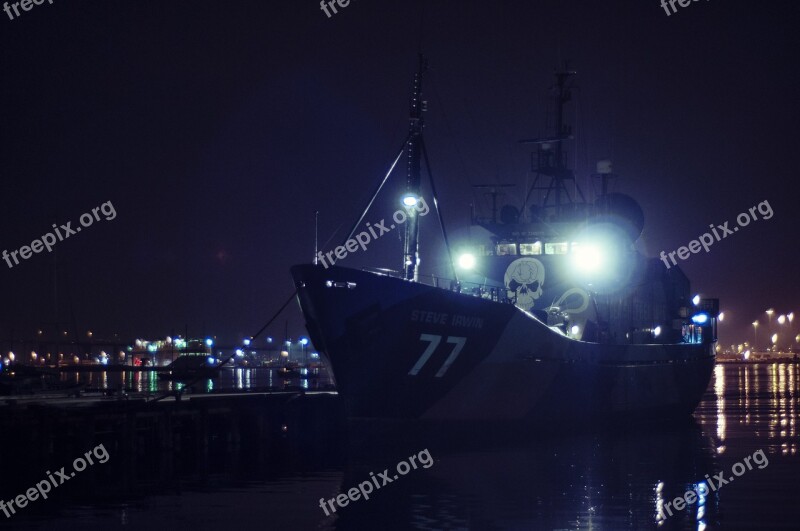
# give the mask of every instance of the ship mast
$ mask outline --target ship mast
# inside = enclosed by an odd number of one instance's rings
[[[572,198],[566,185],[566,181],[576,181],[573,171],[567,167],[564,150],[563,142],[572,137],[572,130],[570,126],[564,124],[564,115],[565,105],[571,100],[572,94],[571,89],[567,84],[568,80],[577,73],[566,68],[556,72],[556,85],[554,89],[555,111],[555,136],[519,141],[523,143],[538,144],[536,155],[532,170],[538,175],[528,191],[523,206],[527,205],[534,191],[544,192],[544,199],[541,206],[544,211],[552,209],[552,220],[561,220],[564,210],[564,205],[574,203],[577,198]],[[585,199],[581,190],[575,184],[574,188],[577,195],[585,204]],[[541,180],[542,176],[551,178],[546,184]]]
[[[409,120],[409,135],[406,146],[407,164],[407,177],[406,196],[420,198],[421,172],[421,152],[423,144],[423,135],[425,102],[421,100],[422,84],[422,78],[427,69],[427,60],[420,54],[418,71],[415,75],[410,99]],[[404,279],[418,282],[418,275],[419,255],[418,251],[419,217],[415,209],[407,209],[408,219],[405,225],[404,253],[403,262]]]

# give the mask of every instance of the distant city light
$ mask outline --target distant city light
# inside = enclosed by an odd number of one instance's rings
[[[656,326],[653,330],[653,333],[654,337],[659,337],[662,331],[662,329],[660,326]]]
[[[777,320],[779,324],[783,325],[786,321],[786,316],[784,315],[780,315]]]
[[[207,358],[207,362],[209,365],[213,365],[215,362],[215,358],[212,356],[208,356]]]
[[[580,331],[580,327],[577,325],[573,325],[570,330],[572,335],[574,336],[578,334]]]
[[[310,341],[306,338],[301,338],[298,342],[304,346],[306,346],[309,342]]]
[[[709,318],[708,314],[704,313],[700,313],[698,314],[697,314],[692,317],[692,321],[693,323],[701,325],[707,323]]]
[[[700,302],[700,295],[698,294],[693,297],[692,302],[694,306],[698,306]]]
[[[776,344],[778,340],[778,334],[776,333],[772,335],[771,340],[773,344]]]
[[[267,337],[266,339],[267,343],[271,343],[273,342],[273,338],[271,337]]]
[[[248,338],[244,339],[244,345],[246,346],[250,346],[251,342],[252,341]]]
[[[238,348],[235,352],[237,357],[242,357],[244,354],[243,350],[239,349]]]
[[[724,319],[724,312],[720,312],[718,316],[718,319],[721,323]]]
[[[205,341],[206,345],[209,347],[213,346],[214,343],[212,339],[211,338],[207,338]]]

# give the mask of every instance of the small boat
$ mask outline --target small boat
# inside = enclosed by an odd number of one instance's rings
[[[167,366],[165,372],[158,372],[159,379],[177,381],[186,381],[218,377],[222,364],[219,360],[211,356],[191,354],[186,354],[180,356]]]

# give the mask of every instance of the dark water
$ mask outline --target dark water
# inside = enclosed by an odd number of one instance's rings
[[[157,467],[125,471],[126,456],[111,454],[106,465],[96,464],[83,481],[63,485],[52,499],[35,501],[10,519],[0,512],[0,526],[41,530],[92,529],[326,529],[349,530],[411,529],[550,529],[797,529],[800,521],[800,459],[797,454],[798,387],[800,364],[717,365],[713,380],[692,421],[667,425],[653,424],[618,426],[561,434],[541,430],[525,435],[490,430],[444,435],[421,429],[373,424],[352,425],[346,438],[333,432],[320,434],[314,441],[271,448],[269,458],[262,458],[260,449],[243,450],[240,455],[218,455],[219,461],[199,474],[191,467],[178,467],[165,479]],[[659,522],[659,508],[709,476],[732,477],[732,466],[762,449],[769,462],[744,471],[733,481]],[[387,468],[391,482],[327,517],[320,507],[320,498],[330,499],[370,479]],[[5,500],[31,486],[30,481],[1,476]],[[394,480],[397,464],[415,455],[417,468]],[[31,462],[24,465],[43,476],[43,465]],[[424,468],[426,454],[431,456],[434,464]]]

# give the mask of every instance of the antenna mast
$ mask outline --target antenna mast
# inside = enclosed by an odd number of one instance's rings
[[[422,86],[422,78],[427,69],[427,61],[421,53],[419,59],[419,67],[414,79],[410,101],[409,121],[409,135],[406,146],[407,162],[407,179],[406,196],[420,197],[420,187],[421,181],[420,167],[424,120],[422,114],[425,110],[426,102],[421,100]],[[403,263],[404,279],[417,282],[418,278],[419,252],[418,254],[419,218],[415,209],[408,209],[408,220],[405,226],[404,256]]]

